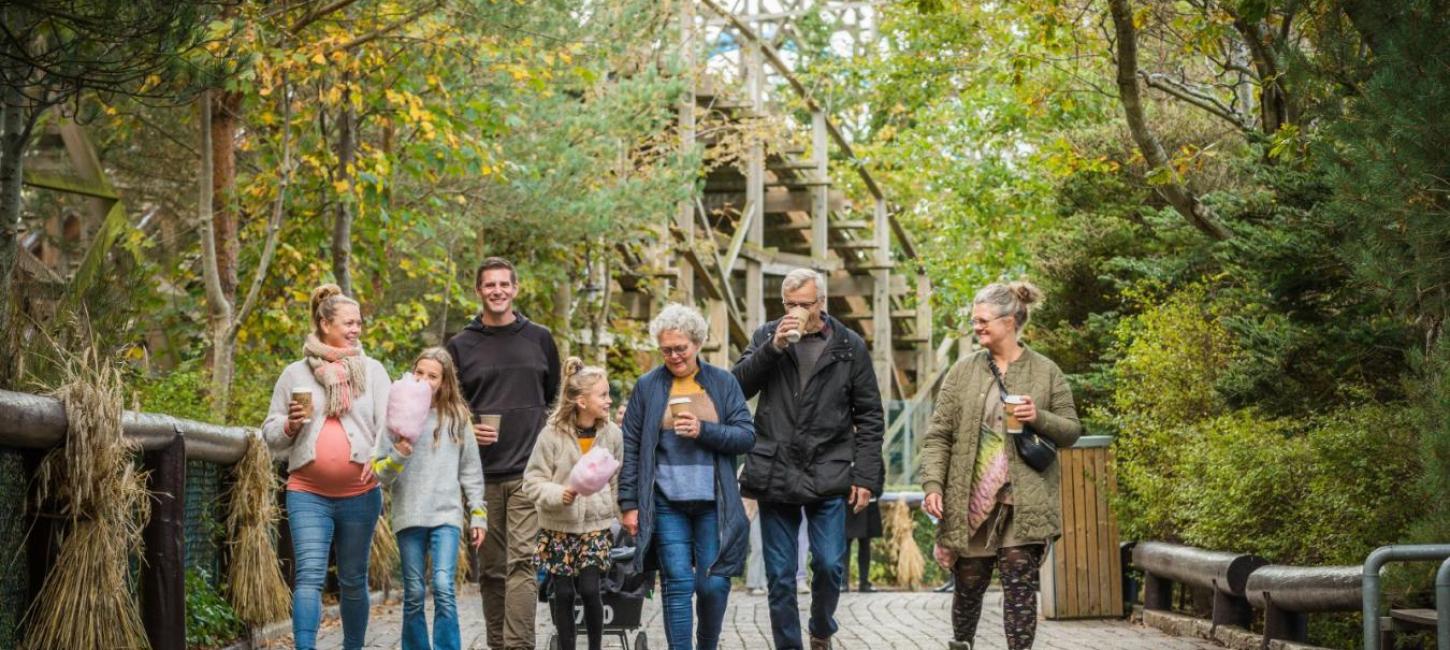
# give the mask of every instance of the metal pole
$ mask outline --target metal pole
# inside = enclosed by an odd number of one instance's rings
[[[245,450],[247,437],[256,434],[253,430],[241,427],[229,427],[177,418],[167,415],[125,411],[122,418],[123,436],[140,444],[143,451],[158,450],[167,447],[178,432],[185,438],[186,458],[230,466],[240,460]],[[0,445],[31,449],[47,449],[59,445],[69,427],[63,406],[57,398],[0,390]]]
[[[1437,650],[1450,650],[1450,559],[1446,559],[1440,566],[1436,574],[1435,584],[1437,619]]]
[[[1429,544],[1425,545],[1391,545],[1381,547],[1370,553],[1363,566],[1362,610],[1363,650],[1380,650],[1379,625],[1379,601],[1381,588],[1379,572],[1384,565],[1392,561],[1440,561],[1450,557],[1450,544]],[[1445,576],[1446,572],[1443,566],[1437,577],[1437,597],[1440,592],[1438,586],[1440,576]],[[1444,643],[1444,634],[1437,643]]]

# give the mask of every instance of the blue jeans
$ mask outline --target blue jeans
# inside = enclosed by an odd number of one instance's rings
[[[716,502],[709,501],[670,502],[663,494],[656,492],[654,545],[657,550],[663,585],[662,601],[666,639],[671,650],[690,650],[692,626],[691,596],[695,596],[699,624],[696,633],[696,646],[701,650],[714,650],[717,646],[731,586],[728,577],[708,574],[719,554],[719,531]]]
[[[846,503],[844,497],[835,497],[805,506],[764,502],[759,503],[764,558],[767,577],[769,610],[776,650],[792,650],[803,648],[802,643],[796,589],[798,538],[803,509],[807,522],[810,556],[812,597],[808,627],[811,637],[828,639],[839,629],[834,618],[845,568],[844,564]]]
[[[321,593],[328,568],[329,549],[336,544],[344,650],[355,650],[363,647],[369,616],[368,570],[371,541],[382,506],[381,489],[376,488],[355,497],[333,498],[297,491],[286,491],[286,506],[293,547],[295,570],[292,623],[296,650],[314,650],[321,616]]]
[[[402,650],[430,650],[429,634],[425,614],[425,600],[427,587],[432,586],[434,601],[434,628],[431,650],[457,650],[461,646],[455,594],[455,580],[461,532],[459,527],[450,524],[434,527],[409,527],[396,533],[402,566],[404,597],[403,609]],[[424,576],[428,556],[432,559],[431,576]]]

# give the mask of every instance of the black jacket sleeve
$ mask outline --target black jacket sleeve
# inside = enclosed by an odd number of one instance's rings
[[[753,335],[751,343],[733,366],[731,370],[741,387],[744,397],[748,400],[758,394],[765,386],[781,359],[785,356],[785,352],[776,348],[773,343],[776,321],[760,326]]]
[[[869,489],[873,495],[879,496],[884,488],[884,465],[882,455],[882,446],[884,435],[884,409],[873,364],[864,342],[860,342],[854,355],[851,382],[851,404],[854,429],[854,455],[852,469],[852,484]]]

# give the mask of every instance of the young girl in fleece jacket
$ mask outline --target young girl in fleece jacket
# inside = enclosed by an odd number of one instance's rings
[[[603,609],[600,590],[601,575],[609,569],[610,527],[617,519],[617,470],[608,485],[592,495],[582,496],[567,486],[571,470],[593,446],[603,446],[617,459],[622,456],[622,432],[609,419],[611,400],[605,370],[586,366],[575,356],[564,362],[560,392],[555,409],[539,436],[524,474],[523,491],[537,505],[540,528],[536,553],[540,566],[550,574],[553,587],[551,614],[557,630],[560,650],[575,650],[574,604],[576,592],[582,601],[589,650],[600,650]]]
[[[403,650],[459,650],[460,636],[454,588],[460,540],[465,514],[459,488],[467,498],[470,544],[476,548],[482,544],[486,529],[486,509],[483,494],[484,483],[478,447],[471,431],[470,413],[460,391],[455,367],[450,355],[439,347],[425,349],[414,362],[413,377],[432,386],[432,407],[415,443],[394,434],[380,436],[374,456],[374,474],[392,491],[391,521],[401,555],[404,586]],[[435,617],[431,644],[424,612],[425,574],[428,555],[432,560],[432,573],[428,582],[434,591]]]

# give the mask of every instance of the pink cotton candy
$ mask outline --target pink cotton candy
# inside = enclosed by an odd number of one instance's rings
[[[567,480],[566,486],[582,496],[595,494],[608,485],[620,465],[609,450],[603,446],[595,445],[586,453],[581,458],[572,469]]]
[[[433,389],[428,383],[417,380],[413,375],[408,374],[392,384],[388,398],[387,427],[395,436],[413,442],[419,437],[426,423],[432,404]]]

